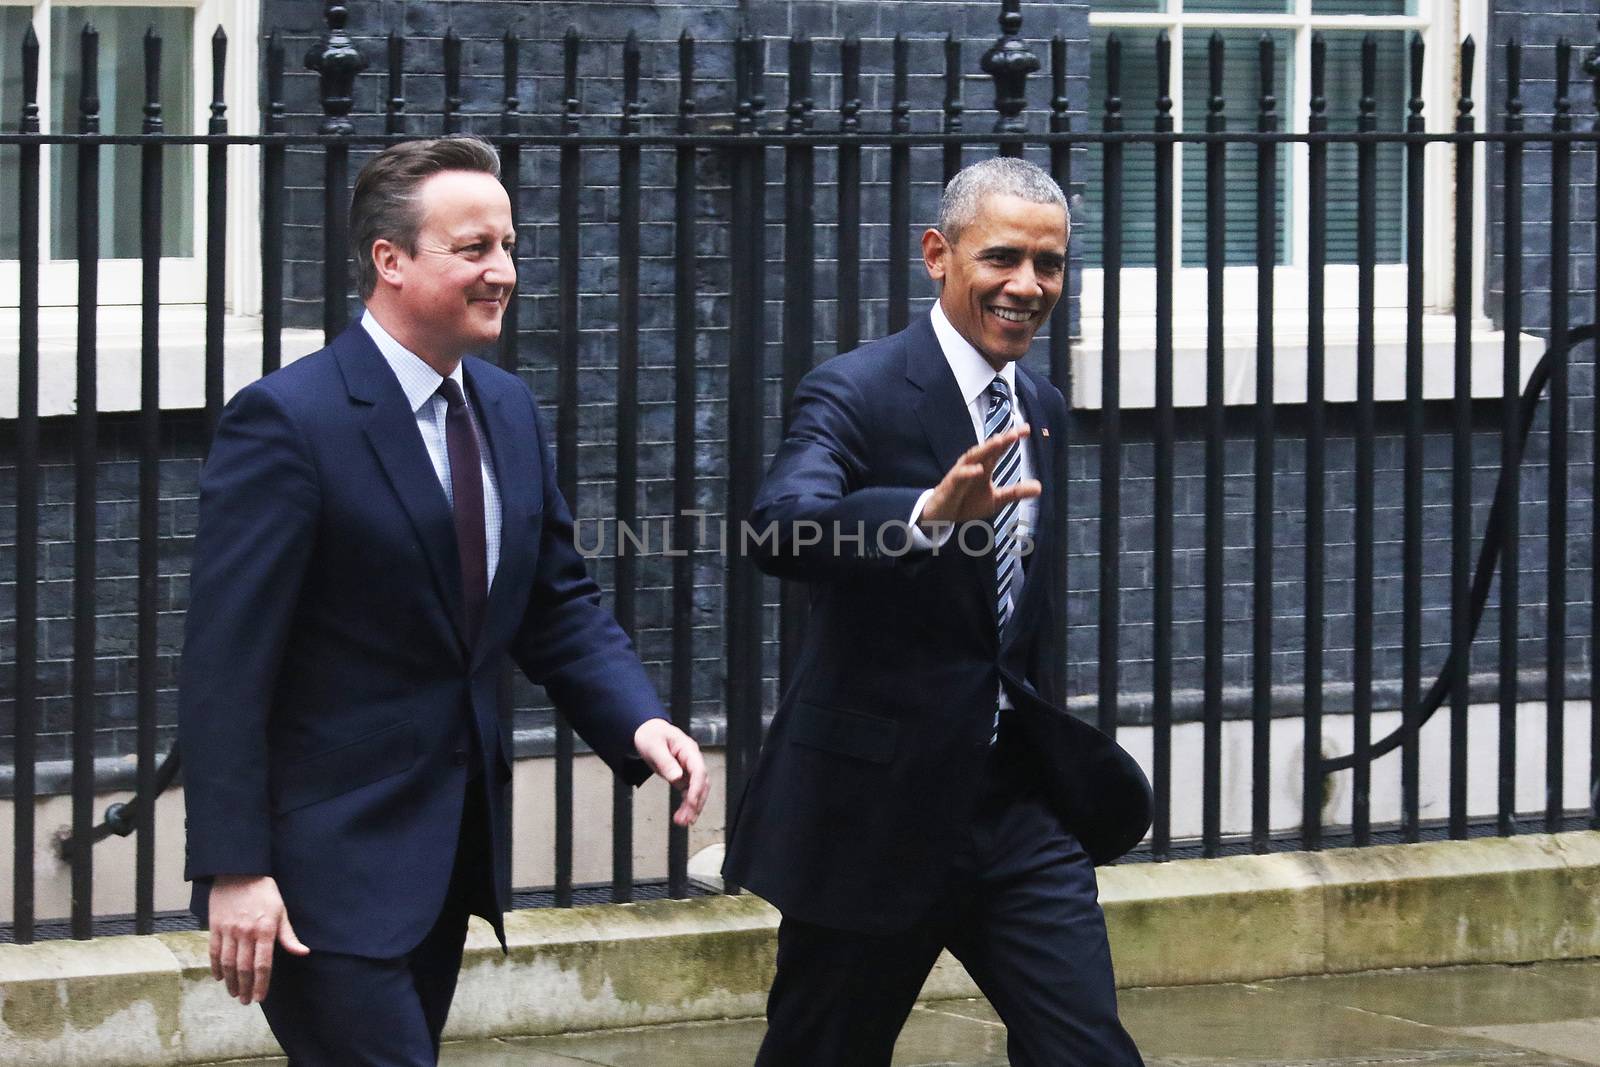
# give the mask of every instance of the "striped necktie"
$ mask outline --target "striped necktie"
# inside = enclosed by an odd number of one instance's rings
[[[1016,589],[1020,579],[1020,558],[1017,534],[1019,502],[1011,501],[1004,506],[994,518],[997,611],[998,629],[1002,634],[1014,611]],[[1010,429],[1012,421],[1012,401],[1010,388],[1002,376],[997,375],[986,389],[989,405],[985,423],[985,439]],[[998,490],[1016,486],[1020,478],[1021,448],[1020,440],[1010,443],[995,467],[992,480]],[[997,706],[991,730],[990,745],[998,740],[999,711]]]
[[[999,628],[1003,631],[1014,611],[1016,590],[1020,579],[1020,557],[1017,538],[1018,501],[1011,501],[1004,506],[993,520],[995,539],[997,614]],[[1010,389],[1003,377],[997,375],[987,388],[989,406],[985,424],[986,439],[1011,428],[1013,407]],[[1021,454],[1020,441],[1013,441],[1007,448],[994,469],[992,480],[997,489],[1013,488],[1020,480]]]

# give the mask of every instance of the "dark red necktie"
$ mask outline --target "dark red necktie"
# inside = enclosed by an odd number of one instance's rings
[[[466,635],[469,644],[476,641],[486,608],[488,589],[484,499],[480,452],[461,389],[453,379],[445,378],[437,391],[447,401],[446,438],[452,488],[454,525],[461,569]]]

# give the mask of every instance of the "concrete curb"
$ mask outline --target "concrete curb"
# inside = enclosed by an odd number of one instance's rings
[[[1447,964],[1497,963],[1600,956],[1600,832],[1585,832],[1114,867],[1101,872],[1101,887],[1121,986],[1177,985]],[[510,953],[504,957],[485,924],[474,923],[447,1036],[460,1039],[549,1033],[760,1015],[771,976],[778,915],[762,901],[744,896],[513,913],[506,918]],[[277,1051],[259,1012],[238,1007],[210,977],[203,933],[0,946],[0,1063],[55,1067],[92,1063],[112,1067],[194,1063],[271,1054]],[[925,1000],[977,995],[965,972],[946,956],[922,991]]]

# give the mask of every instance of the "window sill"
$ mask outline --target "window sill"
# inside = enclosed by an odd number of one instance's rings
[[[160,405],[163,410],[199,409],[204,406],[205,309],[201,304],[162,305],[160,316]],[[98,315],[97,407],[100,412],[138,411],[140,406],[141,310],[135,306],[103,306]],[[60,307],[40,309],[39,415],[45,417],[76,413],[76,308]],[[228,315],[224,321],[224,396],[229,397],[261,375],[262,332],[260,317]],[[19,313],[13,308],[0,310],[0,419],[16,419],[18,411]],[[287,363],[323,347],[321,330],[285,329],[282,334],[282,359]]]
[[[1125,321],[1121,346],[1121,409],[1151,409],[1155,402],[1154,321]],[[1204,323],[1184,321],[1174,327],[1173,390],[1175,407],[1196,408],[1206,404],[1206,344]],[[1301,404],[1306,401],[1307,325],[1303,313],[1297,322],[1281,316],[1275,331],[1274,397],[1277,404]],[[1329,315],[1325,335],[1325,396],[1329,403],[1353,403],[1356,399],[1356,326],[1353,314]],[[1423,318],[1423,398],[1431,400],[1454,397],[1454,316],[1434,313]],[[1377,401],[1405,400],[1405,326],[1403,314],[1381,313],[1375,325],[1374,393]],[[1256,338],[1254,319],[1225,331],[1224,404],[1251,405],[1256,401]],[[1099,410],[1103,405],[1102,340],[1099,322],[1085,322],[1083,339],[1072,347],[1073,408]],[[1484,318],[1473,321],[1471,391],[1473,398],[1502,397],[1505,335]],[[1545,349],[1544,339],[1524,334],[1520,336],[1520,386],[1524,386]]]

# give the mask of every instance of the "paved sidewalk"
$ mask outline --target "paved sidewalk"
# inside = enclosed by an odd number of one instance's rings
[[[1150,1067],[1354,1067],[1379,1064],[1414,1064],[1438,1067],[1570,1067],[1600,1064],[1600,960],[1515,967],[1476,967],[1283,980],[1258,983],[1123,991],[1122,1012]],[[508,1039],[447,1045],[441,1062],[448,1067],[749,1067],[764,1031],[760,1021],[737,1021],[527,1039]],[[1004,1067],[1005,1030],[984,1001],[944,1001],[917,1007],[898,1044],[895,1067]]]

